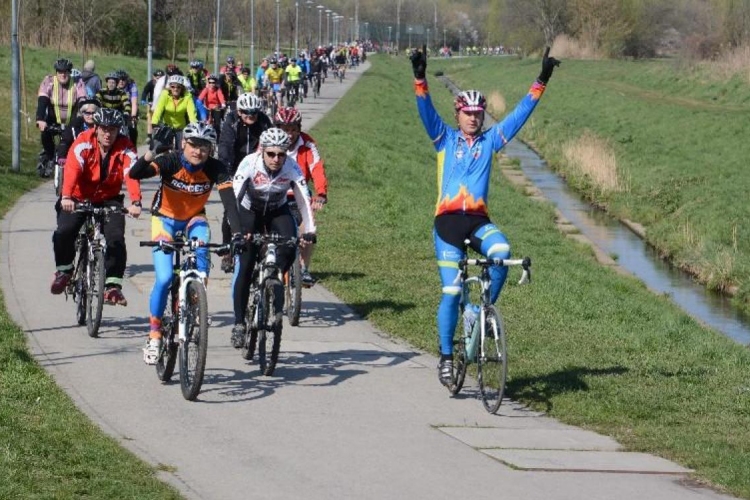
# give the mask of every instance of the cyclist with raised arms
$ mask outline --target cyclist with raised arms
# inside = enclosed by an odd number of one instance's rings
[[[549,48],[545,51],[540,75],[532,85],[528,93],[504,119],[485,131],[482,129],[486,104],[485,97],[477,90],[460,91],[454,102],[456,128],[443,121],[435,109],[431,100],[425,75],[427,62],[426,46],[420,51],[414,51],[410,57],[413,69],[417,108],[426,131],[437,152],[438,196],[433,233],[435,249],[442,286],[442,296],[437,315],[440,350],[439,381],[446,386],[453,385],[453,338],[458,318],[460,294],[458,262],[465,257],[464,240],[469,238],[471,248],[491,259],[510,258],[510,245],[505,235],[489,220],[487,200],[493,156],[518,133],[535,108],[544,91],[555,66],[559,65],[559,61],[548,56]],[[492,280],[490,293],[493,304],[497,299],[507,275],[507,267],[493,267],[490,271]]]
[[[159,176],[161,180],[151,206],[151,240],[156,241],[174,241],[176,232],[183,232],[187,238],[195,238],[206,243],[210,242],[211,236],[205,208],[212,190],[216,186],[232,227],[239,231],[236,200],[232,186],[232,179],[224,164],[210,155],[216,143],[216,133],[212,126],[198,122],[187,125],[183,130],[180,150],[156,156],[163,149],[170,140],[159,133],[154,133],[154,149],[143,156],[130,171],[129,176],[133,179],[143,179]],[[150,329],[148,342],[143,351],[145,364],[155,364],[162,344],[161,322],[167,301],[169,288],[173,275],[172,256],[155,247],[153,253],[155,281],[150,298]],[[210,264],[208,249],[203,247],[196,252],[198,270],[209,274]]]
[[[135,149],[127,136],[118,135],[125,121],[118,110],[99,108],[94,115],[94,127],[80,134],[70,147],[66,160],[62,196],[56,205],[57,215],[57,228],[53,235],[53,242],[56,270],[50,290],[53,295],[61,294],[66,288],[72,276],[75,254],[75,241],[87,215],[74,212],[76,203],[88,201],[97,206],[123,207],[122,187],[125,182],[131,203],[127,210],[131,216],[138,217],[141,212],[141,194],[139,182],[127,177],[127,172],[136,161]],[[105,302],[112,305],[128,305],[121,289],[127,258],[125,242],[125,219],[123,214],[111,213],[102,227],[107,244],[105,263]]]
[[[40,157],[40,165],[46,165],[54,159],[55,149],[54,137],[56,133],[48,126],[55,124],[67,126],[75,115],[75,106],[78,101],[87,97],[86,87],[81,78],[75,84],[70,76],[74,65],[67,59],[59,59],[54,63],[55,75],[46,75],[41,83],[38,92],[38,100],[36,114],[36,124],[41,133],[41,143],[44,151]],[[52,173],[43,170],[38,173],[43,176],[48,176]]]
[[[234,189],[238,204],[242,233],[246,235],[267,231],[279,234],[283,239],[297,235],[297,225],[287,202],[287,191],[292,188],[307,232],[302,239],[312,242],[316,231],[305,180],[298,166],[287,154],[290,137],[280,128],[270,128],[261,134],[259,150],[244,158],[239,166],[233,182]],[[235,272],[233,293],[235,324],[232,331],[232,343],[235,348],[241,348],[247,327],[244,322],[253,270],[258,254],[258,247],[250,244],[246,251],[238,255],[239,265]],[[282,244],[277,250],[277,263],[283,272],[287,272],[295,258],[295,249]],[[284,303],[283,284],[275,292],[275,321],[280,321]]]
[[[260,99],[252,93],[244,93],[237,100],[236,111],[229,112],[223,123],[219,143],[218,158],[229,167],[231,175],[234,175],[240,162],[248,155],[256,151],[261,134],[266,130],[272,127],[272,123],[268,116],[261,110],[262,105]],[[231,236],[230,226],[225,212],[222,223],[222,243],[229,243]],[[231,254],[222,258],[222,271],[233,272],[233,262]]]
[[[312,199],[311,204],[313,211],[320,210],[327,201],[327,188],[328,184],[323,161],[314,139],[308,134],[301,131],[302,116],[296,108],[292,107],[279,108],[274,118],[274,125],[285,131],[290,137],[290,146],[288,150],[288,156],[296,162],[304,175],[309,189],[310,181],[314,184],[316,194]],[[301,262],[302,266],[301,279],[306,288],[315,285],[315,279],[309,272],[313,250],[313,245],[306,245],[301,248]],[[293,200],[294,194],[291,190],[287,193],[289,198]],[[304,226],[300,226],[300,232],[304,232]]]

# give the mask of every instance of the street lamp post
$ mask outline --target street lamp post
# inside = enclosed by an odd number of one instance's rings
[[[388,40],[389,50],[391,50],[391,36],[392,26],[388,26]]]
[[[310,47],[312,40],[312,30],[310,26],[311,18],[311,7],[314,1],[310,0],[306,0],[305,4],[307,5],[305,21],[306,43],[307,50],[310,51],[311,47]]]
[[[426,28],[426,46],[429,48],[431,44],[430,41],[430,32],[431,32],[430,28]]]
[[[219,69],[219,42],[220,20],[220,0],[217,0],[216,5],[216,16],[215,29],[214,52],[214,73],[218,75]]]
[[[275,48],[276,56],[278,57],[280,50],[280,0],[276,0],[276,43]]]
[[[255,71],[254,62],[255,37],[254,36],[254,0],[251,0],[251,26],[250,57],[250,65],[251,71]]]
[[[295,57],[299,53],[298,46],[299,23],[299,2],[295,0],[295,47],[294,51]]]
[[[409,39],[409,47],[411,50],[412,44],[412,36],[411,38],[412,32],[412,26],[408,26],[407,31],[408,31]]]
[[[326,9],[326,15],[327,19],[326,24],[327,31],[325,32],[327,33],[326,37],[327,45],[331,45],[330,30],[330,22],[331,12],[333,12],[329,9]]]
[[[318,5],[317,8],[319,11],[319,30],[318,45],[322,47],[322,16],[323,10],[326,8],[322,5]]]
[[[443,31],[443,47],[447,46],[446,45],[446,29],[444,26]]]

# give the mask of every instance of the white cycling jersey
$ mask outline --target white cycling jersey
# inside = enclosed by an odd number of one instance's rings
[[[292,158],[287,157],[283,165],[277,172],[273,173],[266,169],[263,161],[261,149],[245,157],[238,166],[233,182],[233,189],[240,205],[245,209],[265,212],[269,210],[275,210],[287,203],[287,191],[292,188],[297,205],[302,217],[306,233],[315,233],[316,229],[311,206],[309,193],[305,178],[298,164]]]

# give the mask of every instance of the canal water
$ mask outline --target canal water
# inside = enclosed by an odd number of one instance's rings
[[[503,150],[509,157],[519,160],[521,168],[526,176],[559,210],[568,220],[596,245],[609,255],[617,256],[617,264],[642,280],[653,290],[666,294],[689,314],[706,324],[744,345],[750,344],[750,320],[744,317],[732,306],[728,297],[710,291],[692,279],[690,275],[670,265],[659,257],[655,251],[622,223],[584,201],[531,149],[519,141],[513,140]],[[492,119],[487,116],[487,127]]]

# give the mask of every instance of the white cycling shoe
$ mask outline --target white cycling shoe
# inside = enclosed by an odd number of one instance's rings
[[[147,345],[143,349],[143,358],[144,362],[148,365],[156,365],[161,348],[162,343],[162,339],[151,338],[147,341]]]

